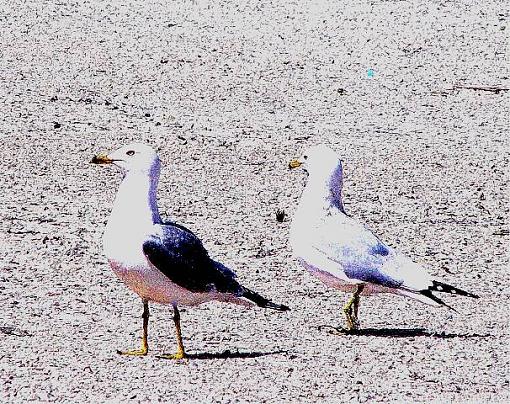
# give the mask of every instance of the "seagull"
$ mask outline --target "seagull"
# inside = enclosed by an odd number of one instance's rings
[[[103,238],[103,249],[113,271],[131,290],[141,297],[143,304],[143,330],[140,350],[116,351],[124,355],[143,356],[148,353],[148,336],[149,302],[173,306],[174,314],[173,318],[177,337],[177,354],[159,356],[170,359],[182,359],[186,357],[181,332],[179,306],[193,306],[214,300],[248,306],[256,305],[265,308],[283,311],[289,310],[288,306],[276,304],[240,284],[237,280],[235,272],[211,258],[198,237],[191,231],[182,225],[172,222],[162,222],[157,203],[157,189],[161,164],[157,154],[150,146],[139,143],[132,143],[117,150],[110,154],[100,154],[94,157],[91,162],[97,164],[112,164],[122,169],[124,173]]]
[[[342,197],[343,173],[341,160],[335,151],[324,145],[317,145],[306,150],[301,157],[290,162],[289,168],[303,167],[309,176],[290,229],[290,244],[299,263],[328,286],[346,292],[354,293],[343,308],[346,317],[347,331],[353,332],[359,329],[358,312],[360,296],[375,293],[392,293],[409,297],[433,306],[449,306],[432,293],[442,292],[477,298],[478,296],[431,278],[424,268],[384,243],[366,227],[345,212]]]

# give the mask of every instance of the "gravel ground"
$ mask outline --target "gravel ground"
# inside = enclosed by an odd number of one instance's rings
[[[0,4],[0,182],[0,250],[1,256],[0,369],[2,401],[73,402],[120,401],[217,402],[506,402],[509,398],[509,152],[508,125],[510,93],[455,87],[468,85],[510,87],[508,64],[508,3],[503,1],[375,1],[369,2],[245,1],[12,1]],[[150,355],[144,358],[118,357],[116,350],[139,346],[142,303],[111,273],[101,250],[101,237],[120,178],[119,172],[88,164],[93,155],[138,139],[159,147],[164,166],[158,195],[162,212],[195,230],[215,258],[236,269],[243,284],[292,307],[291,313],[280,313],[213,303],[182,311],[185,346],[194,357],[184,364],[156,358],[156,354],[176,348],[170,308],[151,305]],[[348,296],[326,288],[297,265],[287,244],[289,224],[305,181],[304,173],[286,170],[286,163],[307,145],[323,142],[332,145],[345,160],[345,203],[347,211],[364,222],[390,244],[425,264],[436,277],[483,296],[478,301],[459,297],[446,298],[459,314],[388,295],[362,299],[361,314],[364,335],[335,336],[318,326],[342,324],[341,306]],[[289,214],[282,224],[275,220],[277,208]]]

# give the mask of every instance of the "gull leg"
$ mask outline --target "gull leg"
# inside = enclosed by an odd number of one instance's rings
[[[364,284],[358,284],[356,290],[343,308],[346,317],[347,325],[347,331],[353,331],[359,329],[358,314],[360,296],[364,288]]]
[[[177,353],[173,354],[164,354],[159,356],[160,358],[169,359],[185,359],[186,356],[183,343],[182,338],[180,323],[180,314],[178,310],[177,305],[173,304],[174,314],[173,318],[176,330],[177,344]]]
[[[121,355],[139,356],[143,356],[147,355],[148,349],[148,329],[149,313],[149,309],[148,300],[143,299],[143,307],[144,307],[142,316],[143,320],[143,331],[142,335],[141,348],[137,350],[125,351],[125,352],[118,350],[117,353]]]
[[[359,325],[358,317],[358,313],[360,302],[360,296],[363,290],[365,285],[364,284],[360,284],[354,294],[353,311],[353,317],[355,325],[355,329],[359,329],[360,323]]]
[[[352,306],[354,302],[354,296],[352,296],[343,307],[343,310],[346,317],[347,325],[347,330],[350,331],[355,329],[355,322],[352,315]]]

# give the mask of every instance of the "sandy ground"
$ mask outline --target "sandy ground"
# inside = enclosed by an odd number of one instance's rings
[[[347,2],[265,1],[12,1],[0,5],[0,238],[0,372],[2,401],[25,401],[312,402],[438,401],[504,402],[509,399],[509,153],[508,122],[510,93],[453,88],[456,84],[510,87],[508,56],[508,4],[503,1],[397,1]],[[156,358],[156,354],[176,349],[170,308],[152,306],[149,357],[120,358],[115,351],[139,346],[142,303],[113,276],[101,251],[101,237],[120,178],[118,171],[88,164],[94,153],[111,150],[136,138],[158,147],[164,164],[159,195],[161,212],[195,230],[215,258],[236,269],[243,284],[292,307],[291,313],[281,313],[216,304],[182,310],[184,341],[192,359],[183,364]],[[361,312],[364,335],[339,337],[318,326],[344,324],[340,309],[347,296],[324,287],[296,264],[287,243],[290,219],[306,179],[302,172],[289,172],[285,164],[305,146],[320,142],[329,143],[345,157],[345,204],[349,213],[365,222],[387,242],[423,263],[436,277],[481,295],[483,299],[447,298],[460,314],[392,296],[363,298]],[[289,215],[282,224],[275,220],[276,209],[284,209]]]

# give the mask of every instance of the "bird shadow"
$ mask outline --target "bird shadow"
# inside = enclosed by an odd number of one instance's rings
[[[468,334],[463,334],[440,332],[430,332],[423,328],[413,328],[409,329],[393,328],[381,328],[383,329],[368,328],[350,331],[345,329],[327,325],[318,326],[319,331],[326,329],[328,329],[329,334],[351,336],[368,336],[377,337],[398,338],[427,337],[443,339],[459,338],[463,339],[474,338],[487,338],[491,337],[491,334],[480,334],[476,333]]]
[[[208,352],[191,354],[187,354],[187,358],[193,360],[197,359],[198,360],[229,359],[242,359],[255,358],[278,354],[285,353],[285,351],[261,352],[231,352],[230,350],[226,350],[222,352],[210,353]]]

